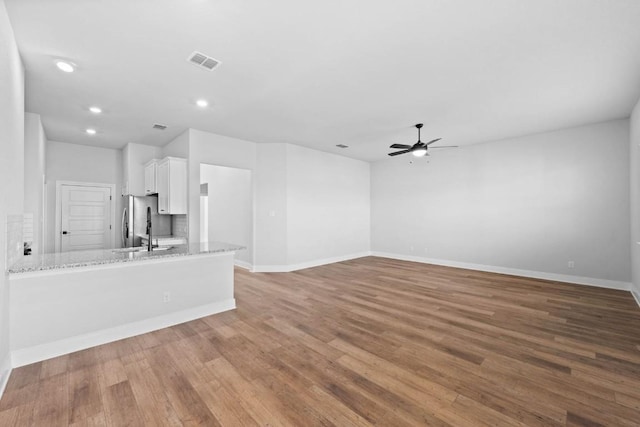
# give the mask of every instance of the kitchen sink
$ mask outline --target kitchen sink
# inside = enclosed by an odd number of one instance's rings
[[[145,247],[130,247],[126,248],[113,249],[111,253],[129,253],[142,252],[146,252],[149,250]],[[157,251],[163,251],[168,250],[174,248],[171,246],[164,246],[162,247],[154,247],[152,251],[154,252]]]
[[[146,251],[147,249],[143,247],[130,247],[126,248],[113,249],[112,252],[113,253],[126,253],[135,252]]]

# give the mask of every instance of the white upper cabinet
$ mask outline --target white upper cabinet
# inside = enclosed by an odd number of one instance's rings
[[[157,167],[158,159],[153,159],[145,164],[144,175],[145,173],[145,195],[155,194],[158,192],[156,183],[157,181]]]
[[[187,164],[185,159],[171,157],[167,157],[157,162],[156,173],[156,188],[158,195],[158,210],[159,214],[187,214]]]

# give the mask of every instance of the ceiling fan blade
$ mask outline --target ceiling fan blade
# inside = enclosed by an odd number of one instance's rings
[[[400,151],[387,154],[390,156],[394,156],[403,154],[408,153],[412,151],[411,149],[407,149],[407,150]]]
[[[393,144],[389,147],[391,148],[402,149],[408,149],[412,147],[410,145],[402,144]]]
[[[430,149],[447,148],[458,148],[458,146],[437,146],[433,147],[430,147]]]
[[[438,138],[436,139],[435,139],[425,144],[427,146],[438,141],[442,139],[443,138]]]

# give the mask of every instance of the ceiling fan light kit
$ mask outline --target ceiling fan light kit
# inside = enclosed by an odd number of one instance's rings
[[[412,151],[411,154],[416,157],[423,157],[427,155],[427,149],[424,147],[420,148],[419,148]]]
[[[432,140],[427,143],[423,143],[421,140],[420,130],[424,125],[421,123],[415,125],[418,130],[418,140],[415,144],[411,145],[401,144],[392,144],[389,148],[401,149],[401,151],[392,152],[387,155],[391,156],[395,156],[403,154],[410,153],[416,157],[421,157],[428,156],[428,146],[442,139],[438,138]],[[458,146],[440,146],[438,147],[430,147],[433,148],[455,148]]]

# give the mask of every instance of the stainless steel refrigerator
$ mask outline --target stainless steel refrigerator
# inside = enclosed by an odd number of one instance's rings
[[[158,215],[158,200],[157,196],[136,196],[128,195],[123,197],[123,206],[121,230],[122,230],[121,241],[122,247],[132,247],[141,246],[141,235],[147,235],[147,208],[151,207],[152,232],[154,236],[167,235],[172,235],[171,222],[171,215]]]

